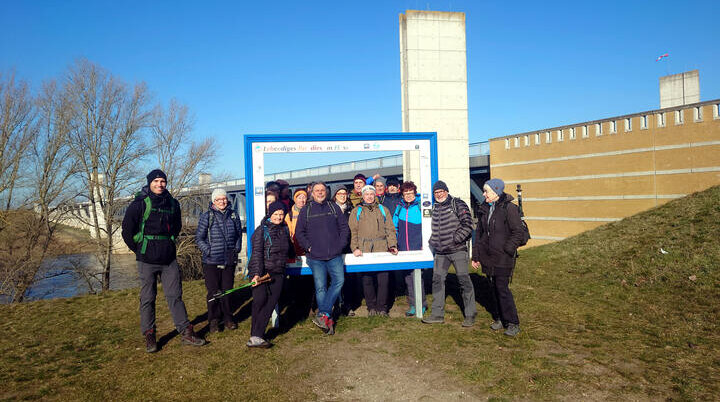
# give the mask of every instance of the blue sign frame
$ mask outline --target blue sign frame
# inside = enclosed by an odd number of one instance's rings
[[[328,134],[248,134],[244,136],[246,216],[247,242],[249,246],[251,237],[256,227],[253,198],[255,189],[254,177],[253,144],[292,142],[331,142],[366,141],[402,141],[425,140],[429,141],[430,147],[430,171],[431,185],[438,180],[437,141],[437,132],[394,132],[392,133],[350,133]],[[423,260],[410,262],[376,263],[346,265],[346,272],[361,272],[418,269],[432,268],[432,261]],[[307,267],[288,266],[286,273],[293,275],[309,275],[312,271]],[[251,254],[251,247],[247,248],[248,262]],[[330,153],[334,151],[323,151]],[[261,183],[263,188],[265,183]]]

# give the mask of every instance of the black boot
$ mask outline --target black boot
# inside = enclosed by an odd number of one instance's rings
[[[158,348],[157,346],[155,330],[154,329],[150,329],[145,332],[146,350],[147,353],[153,353],[157,352]]]
[[[201,346],[206,344],[206,341],[195,333],[192,325],[188,325],[185,330],[181,333],[181,343],[184,344],[196,346]]]

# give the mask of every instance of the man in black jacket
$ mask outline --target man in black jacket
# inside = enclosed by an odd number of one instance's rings
[[[460,199],[449,195],[447,185],[442,181],[437,181],[433,186],[433,191],[435,202],[432,212],[432,234],[428,242],[434,254],[434,261],[432,287],[433,299],[431,315],[423,320],[424,324],[444,323],[445,287],[445,280],[451,263],[455,268],[458,280],[461,286],[465,317],[462,326],[467,327],[474,325],[475,317],[477,313],[473,285],[469,275],[469,264],[468,249],[466,243],[472,234],[473,222],[468,205]]]
[[[182,285],[179,267],[176,260],[176,250],[175,241],[181,230],[181,213],[179,204],[166,189],[167,178],[163,170],[156,169],[147,174],[147,183],[128,207],[122,223],[122,237],[127,246],[135,253],[141,282],[140,299],[140,313],[141,329],[146,341],[146,352],[152,353],[157,351],[155,320],[155,303],[157,292],[157,280],[160,276],[170,312],[177,330],[181,335],[181,343],[200,346],[205,344],[205,340],[198,337],[189,321],[185,305],[182,299]]]

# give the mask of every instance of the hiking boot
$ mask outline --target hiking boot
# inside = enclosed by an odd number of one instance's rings
[[[231,330],[236,330],[238,327],[237,323],[235,323],[235,321],[231,319],[227,320],[225,320],[224,325],[226,329]]]
[[[145,332],[146,350],[147,353],[154,353],[158,351],[158,347],[157,344],[155,331],[154,329],[150,329]]]
[[[462,327],[466,327],[467,328],[472,327],[475,323],[475,317],[473,316],[466,316],[462,324]]]
[[[376,313],[378,314],[377,315],[384,318],[388,318],[389,317],[389,313],[386,311],[380,311]]]
[[[495,331],[500,330],[504,328],[504,326],[501,320],[495,320],[490,326],[491,329]]]
[[[335,324],[334,320],[327,316],[323,316],[325,319],[325,323],[328,329],[324,332],[328,335],[334,335],[335,333]]]
[[[326,316],[323,314],[316,316],[312,318],[312,322],[319,328],[325,332],[328,328],[325,319]]]
[[[422,322],[428,324],[440,324],[444,323],[444,318],[442,317],[438,317],[430,316],[422,319]]]
[[[368,310],[368,317],[373,317],[378,315],[378,311],[374,310]]]
[[[206,340],[198,336],[193,329],[193,325],[189,325],[182,331],[180,340],[182,344],[197,346],[201,346],[206,344]]]
[[[355,310],[351,309],[350,308],[347,312],[347,316],[352,317],[354,317],[356,313],[355,314]]]
[[[413,306],[405,312],[405,316],[407,317],[411,317],[416,315],[416,310],[414,306]]]
[[[212,319],[214,320],[210,320],[209,325],[209,333],[215,333],[219,332],[219,323],[217,319]]]
[[[251,336],[249,340],[246,344],[247,347],[252,348],[268,348],[272,346],[272,344],[264,339],[260,337],[255,336]]]
[[[514,324],[510,323],[507,328],[504,334],[508,336],[513,337],[517,336],[520,332],[520,329],[519,324]]]

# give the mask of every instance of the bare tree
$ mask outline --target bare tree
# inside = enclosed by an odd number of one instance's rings
[[[68,72],[67,90],[73,101],[73,116],[70,143],[86,191],[84,195],[90,203],[91,222],[87,222],[92,228],[98,252],[98,257],[103,267],[102,288],[108,291],[110,283],[111,256],[114,249],[114,239],[120,226],[120,215],[127,202],[121,198],[138,185],[140,161],[149,153],[144,138],[151,114],[148,91],[144,83],[135,84],[132,88],[100,67],[86,60],[79,60]]]
[[[17,181],[22,160],[25,156],[33,135],[35,110],[27,82],[22,81],[16,82],[14,72],[4,78],[0,73],[0,198],[5,198],[4,209],[9,210],[13,201],[13,194],[17,187]]]
[[[23,301],[29,288],[37,281],[63,272],[48,271],[44,260],[49,256],[61,254],[68,251],[63,243],[57,240],[56,231],[62,220],[68,204],[75,196],[71,183],[71,177],[74,173],[68,140],[71,110],[67,99],[54,82],[45,85],[37,101],[37,119],[27,126],[32,126],[27,156],[24,160],[22,174],[28,179],[23,189],[27,194],[25,207],[6,211],[10,227],[3,235],[3,245],[0,249],[0,270],[2,274],[2,293],[9,297],[12,302]]]

